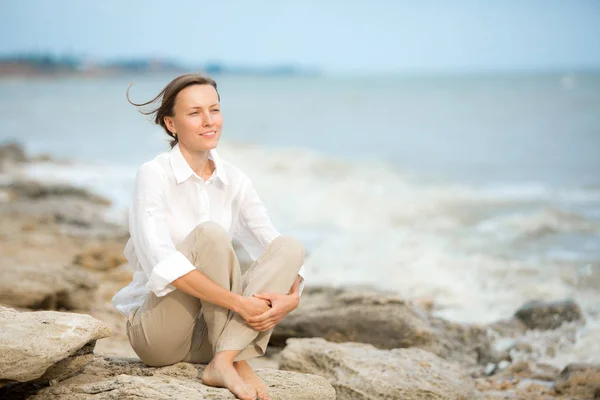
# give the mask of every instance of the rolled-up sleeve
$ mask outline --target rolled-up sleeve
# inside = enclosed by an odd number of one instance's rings
[[[249,178],[245,178],[240,189],[238,203],[240,208],[239,213],[239,220],[236,238],[253,259],[257,259],[271,242],[277,237],[281,235],[274,227],[268,215],[266,208],[260,199],[253,186]],[[305,269],[303,264],[298,273],[301,278],[299,288],[299,292],[301,295],[304,288],[305,274]]]
[[[191,262],[180,252],[176,248],[171,238],[166,218],[166,182],[162,173],[151,165],[145,164],[139,169],[136,179],[135,187],[129,214],[129,222],[130,234],[135,250],[136,255],[143,270],[148,278],[147,287],[159,297],[166,295],[176,289],[171,283],[175,280],[195,269]]]

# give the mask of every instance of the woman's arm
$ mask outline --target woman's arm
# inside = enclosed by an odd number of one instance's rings
[[[240,210],[238,240],[255,260],[273,240],[281,234],[274,228],[268,215],[265,207],[251,184],[250,180],[246,178],[241,191],[240,200]],[[246,318],[246,323],[256,330],[265,331],[271,329],[276,325],[288,314],[298,307],[304,281],[303,273],[304,269],[302,266],[288,294],[268,293],[260,293],[254,294],[254,298],[265,300],[271,304],[271,308],[262,314]]]
[[[244,297],[238,294],[232,292],[216,284],[205,275],[198,270],[194,270],[172,282],[173,286],[182,291],[200,299],[231,310],[237,313],[244,319],[259,315],[270,309],[266,301],[255,298]]]

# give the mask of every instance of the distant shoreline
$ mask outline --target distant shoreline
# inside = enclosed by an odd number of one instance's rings
[[[132,74],[144,74],[185,73],[198,71],[211,75],[285,76],[314,76],[320,73],[316,68],[306,68],[287,64],[267,66],[234,66],[216,62],[193,66],[186,66],[166,60],[158,59],[142,59],[120,60],[108,62],[90,61],[68,58],[60,58],[44,55],[38,56],[17,56],[0,58],[0,78],[25,77],[82,77],[91,78]]]

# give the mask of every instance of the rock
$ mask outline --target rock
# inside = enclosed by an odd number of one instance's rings
[[[520,400],[553,400],[557,398],[550,382],[540,381],[527,379],[521,380],[499,379],[487,379],[477,379],[475,382],[476,387],[483,392],[486,400],[505,400],[509,399]]]
[[[516,347],[518,343],[515,339],[511,338],[502,338],[497,341],[493,343],[493,350],[499,353],[507,353],[511,350]]]
[[[22,146],[15,142],[8,142],[0,145],[0,171],[2,171],[7,167],[17,164],[27,162],[27,157],[24,150]]]
[[[0,359],[0,386],[12,382],[25,382],[39,379],[46,380],[63,379],[80,369],[88,361],[96,340],[110,336],[110,329],[102,322],[87,315],[47,311],[33,312],[18,312],[11,308],[0,307],[0,348],[2,355]]]
[[[585,399],[600,398],[600,364],[570,364],[565,367],[555,382],[555,389],[558,393],[571,396],[570,398],[577,398]]]
[[[417,348],[382,350],[368,344],[356,343],[333,343],[320,338],[309,339],[288,339],[288,345],[281,354],[280,365],[282,369],[322,375],[337,389],[337,400],[395,399],[457,399],[472,400],[482,398],[472,382],[462,373],[457,365],[445,361],[430,352]]]
[[[485,330],[476,326],[461,325],[437,318],[431,318],[409,302],[391,294],[366,290],[353,289],[349,290],[326,288],[305,288],[299,308],[282,320],[275,329],[271,338],[271,345],[283,346],[287,338],[321,337],[334,342],[355,342],[368,343],[382,349],[417,347],[425,349],[443,358],[471,365],[488,362],[491,354],[490,342]]]
[[[226,389],[209,387],[202,384],[200,379],[204,366],[182,362],[170,366],[158,368],[148,367],[138,360],[125,358],[97,356],[80,374],[38,392],[31,400],[41,400],[61,398],[89,400],[132,398],[155,399],[232,399],[236,398]],[[285,371],[258,369],[257,374],[264,380],[273,399],[316,400],[332,400],[336,398],[335,390],[325,379],[319,376]]]
[[[511,378],[526,379],[540,381],[554,381],[558,376],[561,370],[549,364],[535,362],[533,361],[521,360],[513,363],[494,376],[498,378]]]
[[[491,330],[496,334],[501,337],[516,337],[521,335],[525,333],[528,329],[526,325],[520,320],[516,318],[506,319],[497,321],[487,325],[487,328]]]
[[[50,196],[37,199],[30,199],[26,198],[4,204],[0,209],[0,218],[19,217],[48,221],[60,225],[65,235],[89,238],[123,238],[128,236],[126,227],[106,221],[106,215],[107,209],[105,205],[96,203],[83,198],[71,197]]]
[[[16,199],[40,199],[53,197],[70,198],[77,198],[92,203],[106,206],[112,204],[109,200],[92,193],[85,189],[65,184],[47,184],[30,180],[24,181],[14,181],[4,187],[4,189],[12,193],[12,197]]]
[[[484,373],[484,375],[489,376],[493,374],[497,369],[497,365],[493,363],[488,363],[485,368]]]
[[[124,245],[120,243],[108,242],[94,245],[88,248],[76,256],[73,263],[88,269],[100,271],[105,271],[112,270],[127,262],[127,260],[123,253],[124,249]]]
[[[499,370],[503,370],[510,366],[510,362],[506,360],[502,360],[499,364],[498,362],[498,366],[497,366]]]
[[[559,328],[565,322],[573,322],[578,321],[585,322],[581,309],[574,301],[568,300],[553,302],[545,302],[534,300],[525,304],[515,313],[515,317],[522,321],[529,329],[534,329],[547,330]]]
[[[37,266],[23,265],[5,265],[0,270],[0,304],[22,308],[54,310],[87,310],[93,305],[94,299],[93,295],[98,286],[97,279],[92,273],[75,268],[56,265]]]

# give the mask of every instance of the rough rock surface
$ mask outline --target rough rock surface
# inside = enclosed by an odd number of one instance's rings
[[[469,365],[487,362],[490,355],[490,341],[484,328],[459,324],[436,318],[431,318],[424,312],[407,301],[393,295],[377,292],[357,289],[347,290],[327,288],[307,288],[303,294],[299,308],[288,316],[276,327],[271,339],[271,344],[283,346],[287,338],[321,337],[333,342],[355,342],[368,343],[383,349],[418,347],[429,351],[443,358]]]
[[[570,364],[564,368],[555,383],[555,390],[559,393],[571,396],[574,398],[591,399],[600,398],[600,365],[582,364]]]
[[[0,183],[0,192],[7,200],[0,210],[0,218],[23,218],[43,220],[58,224],[63,227],[63,232],[75,236],[98,237],[114,237],[128,236],[126,227],[107,221],[106,215],[110,201],[85,189],[63,184],[43,183],[27,180],[9,179],[7,183]]]
[[[574,301],[570,300],[551,302],[535,301],[527,302],[515,313],[515,317],[522,321],[529,329],[537,329],[544,330],[555,329],[559,327],[565,322],[585,321],[580,307]]]
[[[110,201],[102,197],[92,193],[85,189],[65,184],[47,184],[29,180],[16,180],[2,188],[10,192],[12,198],[19,199],[40,199],[54,197],[66,197],[82,199],[91,203],[102,205],[110,205]]]
[[[338,400],[395,399],[456,399],[471,400],[483,398],[470,379],[462,374],[458,366],[445,361],[427,351],[420,349],[402,349],[382,350],[368,344],[356,343],[333,343],[320,338],[311,339],[288,339],[288,345],[281,354],[281,369],[317,374],[327,378],[336,389]]]
[[[51,310],[63,309],[68,310],[86,310],[91,306],[94,300],[93,294],[98,285],[97,280],[91,273],[76,268],[57,265],[36,266],[9,264],[0,268],[0,304],[16,307]]]
[[[106,221],[105,217],[106,207],[89,201],[85,199],[68,197],[52,196],[53,197],[38,199],[27,199],[14,201],[4,204],[0,213],[14,217],[25,217],[41,219],[48,219],[64,227],[63,231],[74,236],[78,235],[108,237],[116,237],[126,235],[126,229]]]
[[[91,246],[76,256],[73,262],[74,264],[82,266],[88,269],[99,271],[108,271],[116,268],[127,262],[127,260],[123,254],[124,246],[120,243],[114,243],[108,242]]]
[[[46,311],[34,312],[18,312],[11,308],[0,307],[0,348],[2,356],[0,360],[0,383],[5,384],[11,382],[25,382],[41,378],[47,380],[64,378],[70,374],[79,370],[89,359],[88,355],[93,351],[93,345],[96,340],[110,336],[111,331],[104,323],[95,319],[88,315]]]
[[[81,374],[39,391],[31,400],[41,400],[63,398],[82,400],[134,398],[153,399],[236,399],[227,389],[209,387],[202,384],[200,379],[204,366],[195,364],[182,363],[160,368],[148,367],[135,359],[106,357],[97,357],[85,367]],[[336,398],[335,389],[321,376],[274,370],[257,370],[257,374],[265,381],[274,400],[332,400]]]

